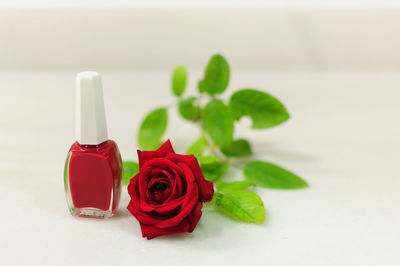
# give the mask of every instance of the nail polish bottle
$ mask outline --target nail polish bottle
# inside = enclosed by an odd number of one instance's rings
[[[108,138],[103,96],[102,85],[100,75],[96,72],[88,71],[77,74],[76,84],[76,141],[70,148],[65,165],[64,174],[64,181],[67,203],[70,211],[73,216],[84,216],[102,218],[108,218],[112,216],[117,209],[121,192],[122,170],[122,163],[120,154],[116,143]]]

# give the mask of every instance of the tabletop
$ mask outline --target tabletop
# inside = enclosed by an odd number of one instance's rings
[[[129,197],[124,187],[119,209],[115,216],[107,220],[76,218],[68,214],[63,185],[63,169],[68,149],[74,141],[74,75],[82,69],[46,70],[28,70],[0,71],[0,204],[1,208],[0,255],[2,265],[260,265],[399,265],[400,223],[399,163],[400,153],[400,73],[394,70],[380,71],[357,70],[339,71],[306,70],[302,71],[245,70],[235,70],[226,96],[236,89],[250,86],[267,91],[281,100],[291,113],[291,118],[287,123],[272,129],[261,131],[250,131],[251,120],[245,118],[238,123],[235,137],[245,137],[253,143],[254,157],[282,165],[301,176],[310,184],[309,188],[293,191],[256,189],[263,199],[266,210],[266,221],[262,224],[246,224],[222,216],[213,209],[205,209],[199,224],[193,233],[147,240],[141,237],[139,224],[126,209]],[[140,71],[136,70],[97,69],[102,74],[109,136],[118,143],[123,159],[136,160],[136,131],[145,113],[157,106],[170,105],[176,101],[169,91],[170,72],[162,70]],[[184,152],[189,143],[199,134],[197,127],[181,120],[175,108],[169,108],[170,117],[167,135],[178,152]],[[226,181],[239,179],[241,172],[232,168],[222,179]],[[195,85],[200,72],[190,77],[188,96],[195,93]]]

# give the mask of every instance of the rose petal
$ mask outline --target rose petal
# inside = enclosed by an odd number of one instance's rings
[[[131,198],[131,200],[128,205],[127,208],[136,218],[139,222],[148,224],[152,224],[168,219],[168,217],[159,217],[151,215],[141,211],[140,208],[140,194],[138,186],[138,180],[139,174],[130,180],[130,184],[128,186],[128,192]]]
[[[186,223],[182,222],[182,223],[170,228],[164,229],[157,228],[151,225],[141,224],[140,224],[142,232],[142,236],[148,238],[146,239],[151,239],[160,236],[173,234],[180,233],[184,233],[189,232],[189,227],[188,223]]]
[[[139,171],[146,171],[146,174],[149,175],[149,171],[153,171],[154,169],[163,170],[169,171],[174,170],[180,175],[184,174],[181,168],[177,166],[177,164],[172,161],[165,158],[156,158],[154,159],[148,160],[144,165],[143,163],[142,169]]]
[[[142,167],[142,168],[139,173],[139,187],[140,195],[146,195],[146,192],[148,188],[148,183],[152,176],[153,171],[154,169],[172,171],[176,172],[179,175],[183,175],[183,172],[181,168],[177,165],[171,161],[163,158],[155,158],[157,159],[152,159],[146,162]]]
[[[146,198],[149,202],[161,204],[170,196],[172,190],[172,186],[169,179],[166,176],[158,177],[157,176],[152,178],[148,184],[148,188],[146,192]],[[154,191],[154,186],[158,186],[159,187],[161,185],[165,186],[165,190]]]
[[[165,202],[166,203],[172,200],[185,194],[186,192],[186,185],[187,187],[186,180],[185,180],[174,171],[174,180],[173,189],[169,198],[166,199]]]
[[[177,198],[177,196],[173,196],[174,192],[175,175],[174,177],[170,172],[170,171],[158,169],[154,169],[153,171],[152,169],[152,174],[156,176],[157,177],[163,177],[168,179],[168,182],[172,188],[171,190],[172,190],[167,197],[163,202],[166,202],[169,198],[173,197],[173,199]],[[147,197],[148,195],[149,189],[147,189],[146,195]],[[175,172],[172,168],[172,172],[176,174],[176,170]],[[152,185],[150,184],[147,186],[149,187]],[[150,181],[154,179],[154,176]],[[145,198],[147,199],[149,197]],[[151,203],[150,200],[149,202]]]
[[[151,174],[150,173],[151,178],[153,178],[166,177],[164,173],[163,174],[163,170],[157,169],[152,169]]]
[[[177,165],[169,160],[162,158],[155,158],[157,159],[152,159],[148,161],[143,165],[141,170],[139,172],[140,176],[139,177],[139,187],[140,193],[141,195],[145,195],[148,187],[147,185],[152,176],[152,174],[155,169],[162,170],[176,170],[178,173],[183,171]]]
[[[154,202],[160,204],[167,198],[168,198],[171,192],[172,188],[172,186],[167,177],[153,177],[147,185],[146,198],[148,198],[150,202]],[[161,185],[165,186],[165,188],[166,189],[157,191],[158,190],[153,191],[158,187],[154,187],[154,186],[158,186]],[[157,199],[157,194],[161,194],[164,198],[164,200],[160,199]]]
[[[138,187],[139,177],[140,173],[130,179],[130,182],[127,188],[128,190],[128,194],[129,194],[134,205],[139,206],[139,197],[140,195]]]
[[[173,149],[169,139],[155,151],[143,151],[137,150],[139,161],[139,169],[148,161],[155,158],[164,158],[166,155],[175,153]]]
[[[171,169],[174,174],[174,175],[170,173],[172,172],[165,170],[161,170],[161,172],[165,175],[163,176],[167,177],[171,185],[173,185],[175,181],[176,173],[177,172],[173,170],[173,169]]]
[[[149,173],[150,173],[152,169],[150,167],[148,168],[144,168],[143,171],[139,171],[138,185],[139,191],[139,195],[142,195],[139,198],[140,201],[145,200],[145,196],[148,189],[148,180],[150,177]]]
[[[134,201],[130,201],[127,207],[127,208],[130,212],[140,223],[152,225],[163,221],[167,219],[169,217],[164,217],[151,215],[147,213],[143,212],[139,210],[138,209],[133,202]]]
[[[151,179],[148,184],[149,187],[153,186],[156,183],[163,183],[167,185],[171,186],[170,180],[165,176],[155,176],[152,178]]]
[[[187,184],[187,192],[183,203],[178,214],[174,217],[153,225],[156,227],[159,228],[167,228],[175,226],[178,224],[189,215],[197,203],[198,201],[198,187],[191,170],[187,165],[183,163],[177,164],[184,170],[186,178]]]
[[[189,223],[189,231],[190,233],[193,232],[193,231],[197,225],[202,215],[202,210],[201,212],[202,207],[202,203],[200,202],[197,203],[197,204],[190,215],[187,218],[187,219]]]
[[[177,179],[181,180],[180,179],[179,176],[175,170],[171,169],[172,170],[171,172],[163,170],[163,172],[169,179],[172,185],[172,189],[171,193],[168,198],[163,202],[166,203],[167,203],[174,200],[178,197],[180,196],[181,187],[178,187]]]
[[[164,201],[165,203],[175,199],[179,196],[177,192],[177,188],[176,179],[178,176],[177,172],[173,169],[167,170],[154,169],[153,172],[157,174],[162,174],[168,178],[170,182],[170,183],[173,187],[172,191],[169,197]]]
[[[202,215],[201,209],[203,205],[199,202],[193,210],[191,214],[179,224],[177,226],[165,229],[158,228],[152,225],[140,224],[142,232],[142,236],[148,238],[146,239],[151,239],[160,236],[173,234],[180,233],[192,233],[197,225]]]
[[[212,200],[213,194],[213,184],[211,181],[205,180],[197,159],[192,155],[169,154],[166,158],[176,163],[182,162],[186,163],[193,172],[196,180],[199,187],[200,192],[199,190],[200,200],[203,202],[207,202]]]
[[[153,211],[161,215],[167,216],[165,217],[170,219],[169,215],[176,212],[179,207],[181,206],[184,201],[185,197],[181,196],[182,197],[177,198],[172,201],[165,203],[161,205],[150,204],[143,202],[141,202],[141,209],[146,212],[151,212]]]

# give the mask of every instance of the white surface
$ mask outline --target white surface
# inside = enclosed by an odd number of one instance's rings
[[[74,82],[76,70],[60,72],[0,72],[0,205],[1,209],[0,244],[1,265],[220,265],[295,265],[302,266],[373,265],[398,266],[400,262],[398,250],[400,243],[400,181],[399,176],[400,140],[400,104],[400,75],[396,72],[299,72],[241,71],[233,68],[230,90],[250,86],[266,89],[284,102],[293,116],[285,125],[266,131],[249,131],[250,120],[242,120],[235,135],[249,138],[252,142],[256,157],[278,163],[301,175],[310,183],[310,188],[296,191],[286,191],[257,189],[264,201],[267,211],[266,223],[261,225],[245,224],[226,219],[213,211],[206,211],[193,234],[160,238],[148,241],[141,237],[139,225],[126,209],[128,197],[124,189],[119,214],[107,221],[71,217],[66,206],[63,184],[63,165],[68,150],[73,141]],[[176,101],[168,92],[169,72],[121,72],[98,69],[103,75],[105,101],[108,117],[110,137],[118,142],[124,159],[135,159],[135,132],[144,113],[154,107]],[[168,135],[177,151],[183,151],[187,144],[199,133],[195,128],[181,121],[172,108]],[[190,75],[190,94],[194,93],[194,85],[199,75]],[[238,178],[240,173],[234,170],[229,172],[225,180]]]
[[[75,103],[74,103],[76,111],[75,118],[75,140],[81,144],[96,145],[108,140],[107,126],[104,103],[102,83],[100,75],[96,72],[92,71],[87,71],[78,73],[76,82]]]
[[[383,3],[375,1],[353,5],[349,4],[345,1],[334,1],[334,5],[327,5],[330,1],[316,1],[312,4],[295,1],[236,1],[232,3],[213,1],[220,4],[213,5],[197,1],[175,4],[166,1],[162,3],[155,1],[134,1],[130,3],[123,1],[109,5],[95,4],[91,1],[66,3],[52,1],[42,5],[32,5],[0,6],[0,68],[27,66],[34,68],[38,67],[74,67],[78,66],[82,69],[96,69],[103,66],[133,69],[154,68],[168,68],[172,65],[184,64],[197,67],[204,65],[212,53],[221,52],[239,67],[286,68],[306,67],[349,68],[361,68],[400,67],[400,2]],[[64,7],[54,3],[65,3]]]

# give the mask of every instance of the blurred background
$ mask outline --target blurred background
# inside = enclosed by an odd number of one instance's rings
[[[183,64],[190,70],[189,93],[195,93],[197,83],[209,58],[216,53],[221,53],[226,57],[232,69],[231,90],[249,86],[281,93],[276,96],[285,102],[292,101],[298,103],[296,93],[303,95],[308,92],[302,90],[316,90],[324,95],[336,93],[342,104],[350,104],[354,107],[360,102],[367,100],[370,86],[372,96],[383,90],[392,90],[393,78],[397,82],[400,60],[400,2],[371,0],[363,1],[320,0],[316,1],[288,0],[229,0],[211,1],[108,0],[58,1],[34,0],[2,0],[0,4],[0,71],[3,95],[1,102],[1,120],[3,124],[10,123],[10,127],[25,127],[30,123],[44,123],[40,128],[54,130],[49,126],[55,124],[66,129],[63,133],[73,139],[73,98],[75,73],[86,70],[95,70],[103,74],[111,135],[121,140],[129,153],[136,144],[133,135],[145,111],[152,107],[168,103],[174,100],[169,92],[171,71],[177,65]],[[306,99],[317,105],[325,101],[315,96]],[[114,117],[122,116],[129,121],[119,126]],[[50,110],[62,106],[66,116],[61,119],[61,114]],[[336,114],[325,113],[326,117],[335,119]],[[346,86],[357,95],[351,98]],[[380,116],[376,123],[381,123],[385,116]],[[117,106],[124,111],[117,111],[113,106]],[[303,103],[303,109],[312,107]],[[14,119],[20,115],[21,122]],[[381,99],[390,101],[390,96]],[[61,132],[51,132],[59,136]]]
[[[314,1],[290,0],[204,0],[200,1],[144,0],[83,0],[55,1],[1,0],[0,5],[0,151],[0,203],[2,224],[0,228],[0,254],[6,265],[111,265],[151,265],[155,263],[184,265],[193,260],[193,265],[216,264],[244,265],[250,262],[254,265],[358,265],[399,265],[400,182],[398,172],[400,153],[400,1],[367,0],[363,1],[327,0]],[[72,219],[67,211],[62,180],[65,157],[70,146],[74,141],[74,97],[76,72],[94,70],[102,74],[109,136],[117,142],[124,159],[136,160],[136,133],[141,120],[148,111],[158,106],[168,106],[177,101],[170,92],[171,72],[176,65],[185,65],[189,72],[187,96],[197,93],[197,84],[210,57],[216,53],[222,53],[231,65],[231,77],[228,90],[222,98],[227,99],[235,89],[250,87],[267,91],[282,101],[291,113],[290,121],[278,127],[264,131],[250,131],[250,119],[243,118],[237,125],[234,138],[246,137],[251,141],[256,158],[271,161],[284,166],[303,177],[310,185],[309,189],[291,192],[268,190],[256,191],[261,195],[267,210],[267,223],[258,226],[238,223],[207,212],[193,235],[177,238],[148,241],[141,239],[139,226],[124,208],[129,200],[126,193],[122,195],[121,217],[105,222]],[[196,127],[180,119],[175,109],[171,107],[167,135],[178,152],[182,152],[200,134]],[[229,172],[227,178],[236,177],[238,173]]]
[[[141,69],[169,68],[178,62],[183,62],[190,67],[202,67],[206,58],[216,51],[221,51],[232,63],[233,67],[253,68],[257,67],[278,69],[297,68],[364,68],[399,67],[399,17],[400,2],[394,1],[368,0],[364,1],[326,0],[305,1],[299,0],[235,0],[203,1],[191,0],[187,1],[135,0],[80,0],[63,1],[29,0],[4,0],[0,2],[1,34],[0,67],[5,68],[29,67],[34,68],[52,68],[71,67],[96,68],[100,67],[115,68]]]

